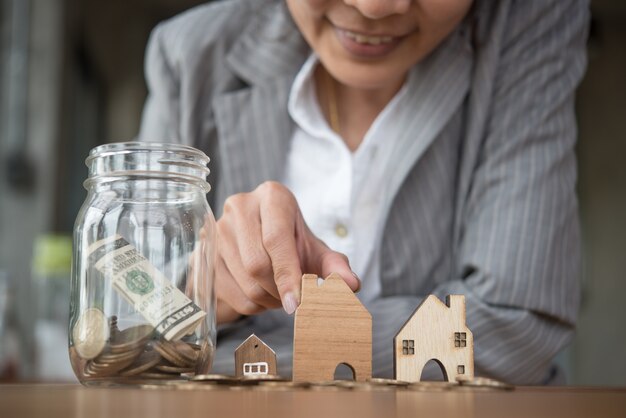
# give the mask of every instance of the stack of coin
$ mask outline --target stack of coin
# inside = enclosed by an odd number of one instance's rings
[[[97,357],[87,362],[85,370],[85,374],[90,377],[104,377],[113,376],[124,373],[123,371],[129,369],[136,369],[138,361],[155,361],[154,357],[149,350],[149,343],[153,337],[154,333],[154,328],[150,325],[138,325],[121,331],[117,330],[112,334],[108,344],[104,351]],[[109,321],[113,324],[116,321]]]
[[[267,384],[273,387],[293,385],[293,383],[282,377],[274,375],[252,375],[240,377],[215,374],[200,374],[190,378],[189,385],[204,386],[225,387],[234,390],[242,389],[253,387],[258,387]]]
[[[240,384],[245,385],[251,386],[258,385],[261,383],[270,382],[284,382],[288,380],[280,376],[267,374],[262,374],[260,375],[247,375],[240,377]]]
[[[117,316],[113,315],[114,316],[109,317],[108,321],[110,333],[110,339],[114,339],[119,331],[119,329],[117,323]]]
[[[288,390],[301,389],[308,390],[312,386],[310,382],[300,381],[264,381],[266,382],[261,382],[257,388],[260,390],[265,390],[272,391],[270,390],[284,391]]]
[[[240,380],[238,377],[232,376],[223,375],[215,374],[202,374],[192,377],[190,380],[195,383],[200,383],[210,385],[235,385],[239,384]]]
[[[202,363],[207,355],[200,345],[181,341],[168,341],[158,336],[153,327],[148,324],[137,325],[119,331],[117,317],[113,316],[107,319],[99,310],[93,308],[85,311],[74,326],[74,346],[70,348],[70,355],[73,366],[79,379],[83,381],[109,379],[120,381],[158,379],[168,380],[185,378],[185,374],[195,373],[197,364]],[[97,331],[91,333],[90,326]]]
[[[515,388],[513,385],[496,380],[484,377],[475,377],[472,379],[468,379],[456,378],[462,388],[478,388],[496,390],[512,390]]]
[[[513,390],[513,386],[490,379],[483,378],[467,379],[460,382],[434,381],[409,382],[391,379],[373,378],[363,381],[342,380],[322,381],[301,381],[295,382],[276,376],[252,376],[240,378],[232,376],[212,374],[194,376],[188,381],[178,382],[175,388],[186,390],[202,389],[221,390],[245,390],[281,391],[296,390],[329,391],[402,391],[435,392],[474,390]]]
[[[409,382],[399,380],[384,378],[371,378],[366,381],[373,386],[384,387],[401,387],[403,388],[409,386]]]

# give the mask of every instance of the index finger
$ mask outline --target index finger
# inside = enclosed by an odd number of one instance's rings
[[[297,206],[288,201],[283,204],[278,200],[262,199],[260,206],[261,224],[263,245],[271,260],[274,278],[284,310],[289,314],[293,314],[298,306],[300,298],[302,271],[297,249],[296,236],[296,225],[299,214]]]

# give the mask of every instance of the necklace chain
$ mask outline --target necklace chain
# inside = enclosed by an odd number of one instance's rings
[[[341,133],[341,129],[339,117],[339,113],[335,85],[335,81],[327,70],[325,72],[325,77],[327,94],[328,98],[327,98],[329,114],[329,120],[331,129],[336,133],[340,135]]]

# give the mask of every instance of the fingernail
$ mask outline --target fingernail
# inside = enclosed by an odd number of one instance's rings
[[[352,274],[357,280],[358,287],[357,288],[354,292],[354,293],[358,293],[360,291],[361,287],[361,281],[357,274],[354,272],[352,272]]]
[[[283,305],[284,309],[288,315],[290,315],[294,313],[298,306],[298,301],[293,293],[290,292],[286,294],[285,295],[283,299]]]

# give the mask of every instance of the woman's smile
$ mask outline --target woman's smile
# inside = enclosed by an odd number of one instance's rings
[[[346,29],[333,25],[333,28],[339,42],[347,52],[357,58],[363,58],[368,59],[383,58],[393,51],[401,43],[405,36],[395,36],[390,34],[380,33],[370,33],[362,31]]]
[[[348,88],[367,90],[377,89],[396,90],[400,87],[410,68],[426,56],[450,34],[468,12],[473,0],[286,0],[294,21],[324,67],[334,79]]]

